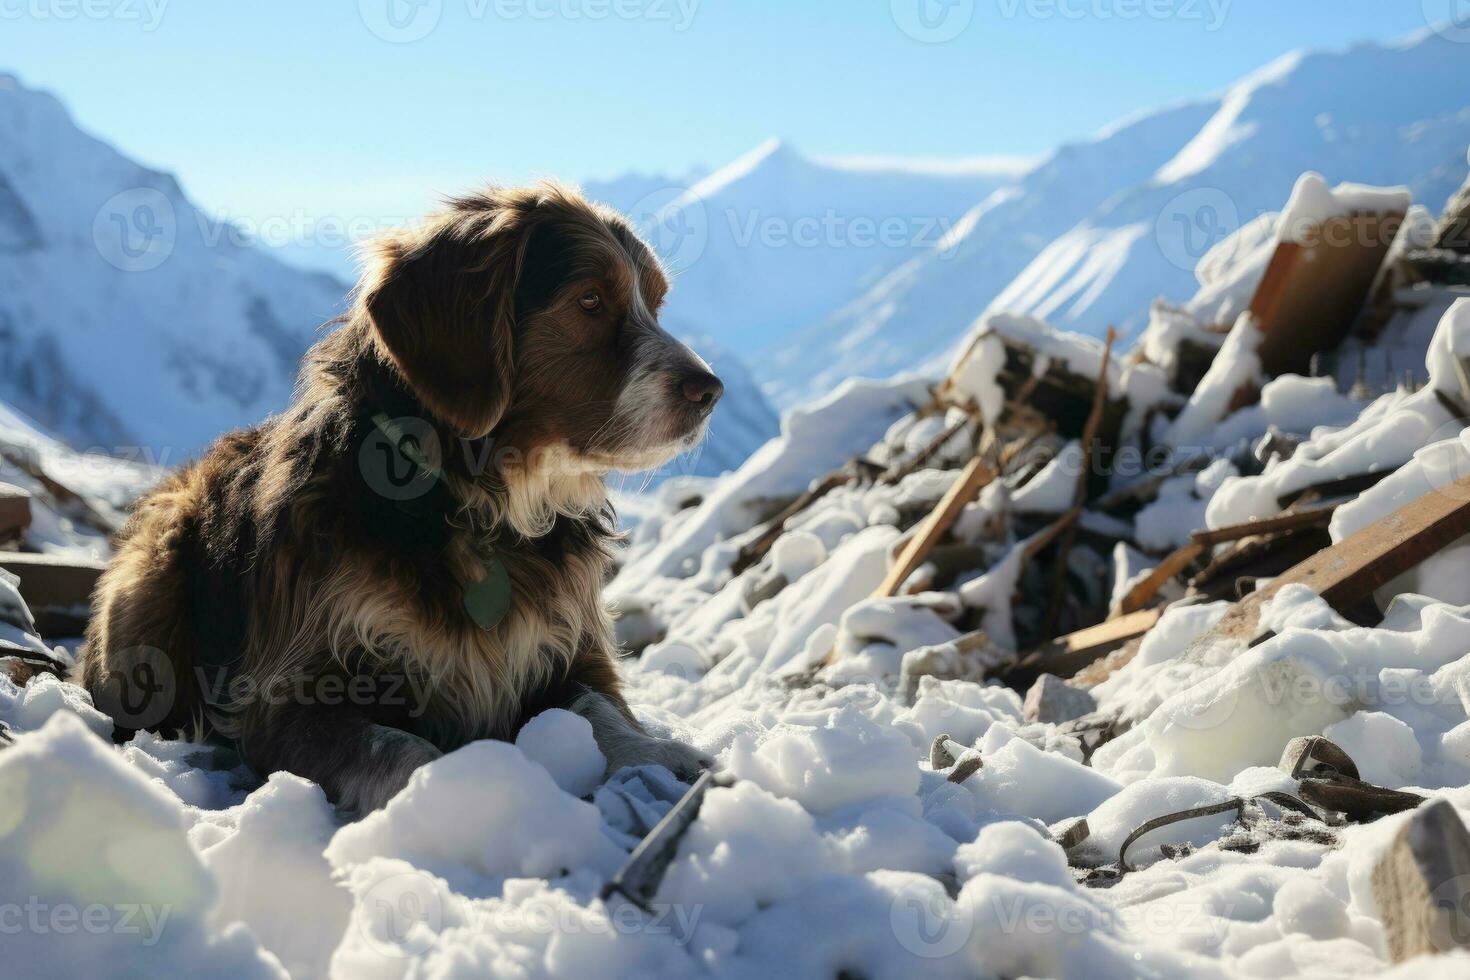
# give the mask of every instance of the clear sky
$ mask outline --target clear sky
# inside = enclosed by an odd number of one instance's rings
[[[1425,12],[1460,0],[0,0],[0,68],[62,96],[82,125],[146,163],[176,172],[193,197],[217,212],[236,215],[286,214],[304,207],[345,216],[415,214],[442,192],[484,179],[515,180],[548,173],[579,181],[637,170],[678,174],[695,165],[717,166],[775,135],[810,154],[936,157],[1037,154],[1134,111],[1214,90],[1290,49],[1396,38],[1425,26]]]

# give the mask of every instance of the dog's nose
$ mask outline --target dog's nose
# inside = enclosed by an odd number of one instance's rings
[[[724,387],[721,381],[711,373],[702,372],[686,378],[682,383],[682,392],[687,401],[706,407],[712,407],[719,400],[723,393]]]

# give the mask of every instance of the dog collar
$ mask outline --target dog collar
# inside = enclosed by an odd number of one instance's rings
[[[513,589],[507,567],[492,550],[484,562],[482,577],[477,581],[462,584],[462,604],[467,614],[482,630],[490,631],[505,619],[513,603]],[[383,412],[376,412],[371,417],[373,425],[404,464],[413,471],[412,480],[423,480],[445,487],[443,470],[424,455],[417,440],[404,431],[398,422]],[[418,516],[413,511],[400,506],[406,512]]]

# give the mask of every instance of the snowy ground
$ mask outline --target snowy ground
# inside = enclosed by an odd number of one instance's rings
[[[782,434],[727,478],[672,480],[636,503],[636,527],[611,597],[621,609],[630,696],[648,723],[715,755],[734,785],[712,790],[665,877],[652,914],[598,894],[631,848],[683,790],[663,769],[626,770],[600,786],[602,762],[585,721],[556,711],[538,718],[516,744],[476,743],[425,768],[385,810],[345,825],[313,784],[281,773],[261,785],[219,750],[141,736],[117,749],[101,738],[111,727],[77,688],[42,678],[21,689],[0,680],[0,715],[17,737],[0,755],[0,930],[8,966],[34,976],[141,975],[359,977],[559,976],[900,977],[1340,976],[1389,970],[1370,871],[1404,817],[1317,833],[1273,834],[1270,819],[1242,832],[1228,815],[1179,823],[1141,839],[1128,853],[1138,870],[1103,888],[1081,883],[1093,869],[1115,864],[1125,836],[1152,817],[1237,796],[1297,787],[1275,764],[1291,736],[1324,733],[1353,755],[1368,781],[1444,797],[1470,814],[1470,545],[1459,542],[1382,592],[1387,617],[1372,629],[1349,624],[1308,591],[1286,589],[1263,617],[1275,636],[1247,649],[1194,642],[1227,609],[1223,602],[1172,607],[1134,660],[1094,691],[1101,710],[1120,713],[1132,726],[1086,761],[1077,737],[1023,718],[1021,696],[1005,686],[924,677],[909,698],[897,682],[906,658],[940,653],[976,615],[996,642],[1008,640],[1021,543],[998,529],[1008,513],[1065,511],[1071,477],[1061,461],[1022,486],[993,483],[961,516],[954,535],[984,548],[988,561],[946,591],[871,601],[898,538],[950,485],[966,431],[932,464],[891,487],[837,489],[792,524],[765,561],[734,577],[730,562],[770,509],[860,452],[885,461],[925,445],[948,420],[910,418],[935,378],[847,383],[825,400],[787,414]],[[1293,457],[1243,478],[1226,459],[1172,481],[1120,537],[1115,587],[1195,528],[1276,514],[1280,494],[1338,475],[1401,466],[1334,516],[1334,540],[1470,470],[1470,440],[1436,393],[1456,396],[1450,351],[1470,349],[1470,299],[1435,311],[1431,322],[1393,323],[1384,343],[1418,344],[1431,385],[1354,403],[1323,379],[1282,378],[1265,385],[1260,405],[1225,418],[1224,392],[1259,372],[1244,319],[1196,394],[1171,406],[1161,372],[1174,338],[1238,312],[1263,267],[1251,237],[1275,241],[1269,226],[1202,264],[1200,297],[1180,310],[1159,310],[1142,345],[1156,360],[1115,359],[1109,379],[1133,404],[1125,430],[1138,432],[1146,405],[1170,408],[1156,435],[1175,446],[1218,450],[1283,426],[1308,437]],[[1047,355],[1096,372],[1101,346],[1024,318],[994,318],[985,329],[1021,332]],[[978,749],[984,766],[957,784],[929,765],[936,736]],[[961,381],[982,405],[995,400],[995,346],[982,340]],[[1470,953],[1400,966],[1397,976],[1465,976]],[[1053,835],[1083,815],[1092,835],[1067,858]],[[1324,189],[1307,180],[1299,204]]]

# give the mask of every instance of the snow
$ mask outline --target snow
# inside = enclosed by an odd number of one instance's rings
[[[1061,514],[1071,509],[1075,501],[1078,478],[1083,466],[1081,444],[1074,440],[1067,443],[1060,452],[1047,463],[1039,473],[1011,496],[1011,505],[1017,512],[1026,513]]]
[[[62,712],[0,757],[0,880],[5,881],[7,963],[22,976],[105,976],[125,961],[131,970],[147,974],[271,978],[287,976],[277,959],[263,950],[247,928],[235,921],[220,929],[211,923],[208,912],[218,900],[218,884],[187,840],[184,808],[176,798],[131,768],[70,713]]]
[[[1408,210],[1412,195],[1407,187],[1380,188],[1346,182],[1330,189],[1320,173],[1306,172],[1299,178],[1278,222],[1278,240],[1310,245],[1322,226],[1332,219],[1348,217],[1356,213],[1405,215]]]
[[[111,554],[104,529],[76,521],[65,505],[56,499],[45,482],[32,473],[33,468],[80,496],[92,510],[114,525],[120,526],[126,506],[163,477],[164,470],[146,461],[119,458],[100,452],[78,453],[48,433],[36,422],[9,405],[0,404],[0,450],[6,457],[0,461],[0,480],[29,492],[32,523],[27,532],[27,544],[44,553],[88,559],[102,559]],[[24,468],[12,460],[24,461]]]
[[[597,746],[590,723],[578,714],[562,709],[549,709],[528,721],[517,736],[516,745],[527,758],[543,766],[562,791],[580,798],[590,796],[601,782],[607,765],[606,759]]]
[[[1261,367],[1256,351],[1262,335],[1250,314],[1242,314],[1237,320],[1205,375],[1191,395],[1184,409],[1175,420],[1165,436],[1166,442],[1179,447],[1198,445],[1226,415],[1238,393],[1244,388],[1257,384],[1261,379]]]
[[[459,882],[508,877],[547,877],[589,864],[609,871],[616,866],[616,852],[602,832],[597,808],[563,792],[545,769],[531,761],[511,744],[478,741],[416,770],[407,787],[388,806],[338,831],[324,851],[327,860],[337,871],[371,859],[394,858]],[[473,812],[473,821],[462,817]]]
[[[235,922],[243,922],[265,947],[273,952],[292,976],[325,976],[334,947],[345,931],[352,906],[349,894],[333,880],[332,870],[323,853],[338,825],[333,810],[318,786],[290,774],[276,773],[233,812],[231,832],[215,824],[200,824],[191,836],[205,868],[219,881],[219,900],[209,915],[212,926],[222,929]]]

